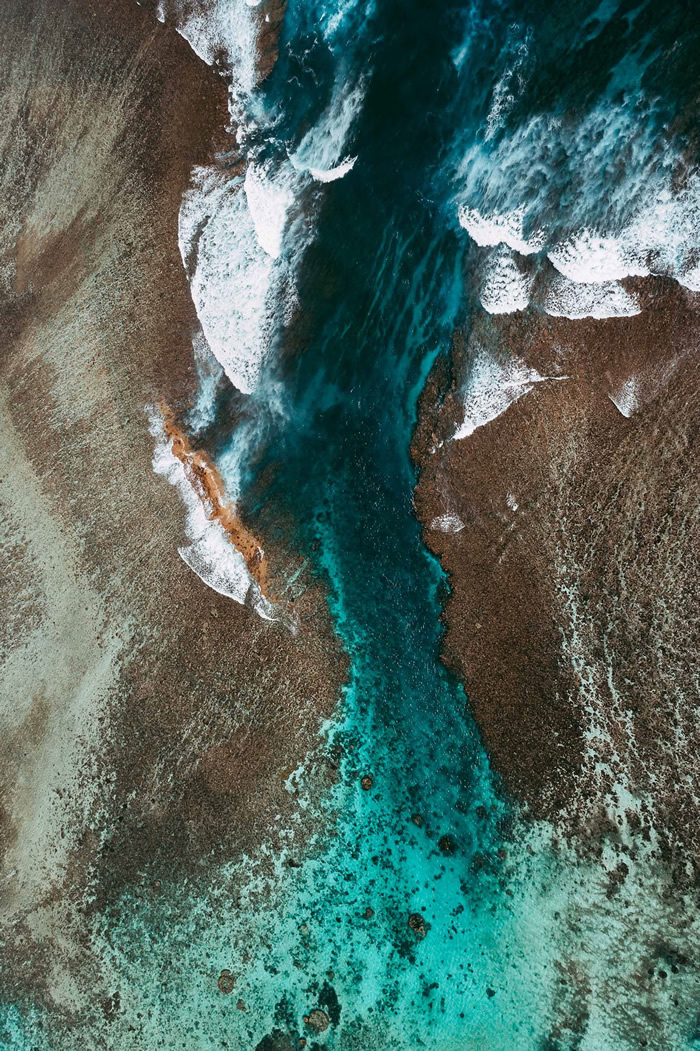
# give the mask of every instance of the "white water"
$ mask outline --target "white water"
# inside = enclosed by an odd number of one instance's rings
[[[311,167],[308,170],[310,175],[317,181],[323,183],[328,183],[344,177],[347,173],[353,169],[357,159],[356,157],[349,157],[335,167],[323,170]]]
[[[233,120],[240,121],[249,107],[250,100],[259,84],[257,40],[259,21],[253,10],[256,5],[244,0],[161,0],[158,11],[160,21],[173,22],[177,31],[189,44],[200,59],[212,67],[218,61],[230,72],[229,103]]]
[[[505,361],[499,361],[483,348],[479,348],[472,365],[464,400],[464,419],[454,435],[453,439],[462,439],[470,436],[479,428],[484,426],[501,415],[513,404],[532,390],[540,382],[565,380],[569,377],[545,377],[515,357]]]
[[[207,343],[231,382],[243,393],[250,393],[256,388],[271,338],[274,312],[274,259],[262,248],[248,204],[242,181],[234,181],[225,173],[213,167],[193,170],[191,188],[184,195],[179,218],[179,246],[184,265],[191,273],[190,281],[192,297]]]
[[[600,283],[586,283],[578,284],[558,274],[550,282],[544,298],[544,309],[550,315],[578,319],[590,317],[597,319],[624,316],[630,316],[640,313],[640,308],[636,299],[615,281],[604,281]]]
[[[618,390],[608,395],[610,399],[622,415],[626,418],[630,418],[635,411],[639,406],[637,383],[637,377],[631,376],[622,384]]]
[[[192,341],[193,351],[198,378],[198,385],[194,403],[187,417],[187,425],[195,434],[210,425],[214,419],[216,403],[216,399],[224,373],[222,367],[212,353],[202,332],[200,332],[195,334]]]
[[[460,224],[469,234],[476,244],[483,247],[504,244],[522,255],[530,255],[541,250],[545,242],[544,235],[538,234],[528,239],[524,238],[523,227],[525,211],[522,207],[500,214],[496,212],[489,215],[483,214],[476,208],[463,205],[458,208],[458,219]]]
[[[655,362],[618,381],[608,395],[611,401],[622,415],[629,418],[655,399],[673,379],[685,356],[682,354],[664,362]]]
[[[553,266],[565,277],[575,283],[603,284],[635,276],[669,276],[691,291],[700,291],[700,176],[694,175],[688,178],[688,187],[674,197],[664,190],[631,220],[619,233],[597,232],[586,226],[560,240],[551,241],[545,227],[524,235],[525,211],[523,207],[502,212],[481,212],[478,208],[459,205],[458,221],[479,247],[504,245],[525,256],[545,251]]]
[[[244,395],[256,394],[256,417],[249,412],[219,464],[230,491],[237,494],[242,471],[241,460],[272,417],[280,411],[275,383],[268,369],[275,339],[292,317],[297,303],[295,277],[301,258],[314,232],[316,196],[308,192],[314,181],[324,184],[344,177],[357,161],[346,149],[364,97],[365,85],[361,77],[349,89],[345,57],[339,59],[329,107],[287,158],[288,146],[274,137],[280,113],[267,110],[260,84],[257,38],[262,22],[254,9],[260,0],[160,0],[156,13],[160,21],[171,22],[203,61],[229,74],[229,106],[242,159],[246,162],[245,175],[234,175],[214,164],[195,168],[179,214],[179,244],[201,330],[193,343],[201,387],[187,423],[197,433],[211,418],[221,376],[208,358],[209,351],[227,378]],[[252,586],[242,556],[235,551],[218,524],[202,518],[187,491],[184,475],[161,449],[158,470],[179,486],[188,511],[188,535],[197,534],[190,545],[179,550],[185,562],[212,588],[242,602]],[[333,25],[324,15],[322,32],[329,42],[340,26],[367,13],[374,0],[352,0],[335,11]],[[319,25],[318,13],[310,9],[294,13]],[[261,613],[263,600],[258,593],[255,606]],[[262,160],[263,150],[274,155]]]
[[[700,291],[700,168],[690,167],[672,143],[660,152],[652,102],[639,93],[631,92],[617,105],[606,99],[577,121],[541,113],[508,132],[502,121],[492,128],[500,97],[495,98],[481,138],[469,144],[455,165],[457,220],[479,247],[505,245],[521,255],[546,254],[554,267],[568,280],[577,284],[608,284],[628,277],[654,275],[671,277],[691,291]],[[625,299],[606,290],[604,297],[618,313]],[[591,316],[610,316],[594,308],[592,301],[586,311]],[[606,192],[601,194],[601,173],[606,173]],[[576,307],[571,316],[583,316]],[[623,314],[632,309],[625,301]]]
[[[431,528],[450,534],[455,534],[461,531],[465,527],[463,521],[455,514],[451,513],[447,513],[433,519],[431,523]]]
[[[365,95],[366,85],[362,77],[349,88],[342,67],[337,74],[330,103],[320,118],[305,135],[297,148],[290,156],[291,163],[299,170],[306,170],[315,180],[326,183],[341,178],[353,168],[357,158],[348,155],[348,146],[354,125],[360,112]]]
[[[212,508],[206,506],[205,500],[188,479],[184,466],[172,451],[172,443],[166,439],[162,418],[151,408],[149,416],[149,430],[155,441],[153,470],[177,488],[186,510],[185,531],[191,543],[178,548],[178,554],[207,586],[241,604],[249,604],[265,619],[275,619],[275,608],[261,593],[259,587],[251,578],[243,556],[228,538],[220,522],[212,518]]]
[[[608,253],[589,251],[576,254],[573,245],[563,246],[561,253],[550,252],[549,257],[557,266],[557,270],[542,277],[534,304],[550,315],[578,319],[586,317],[601,319],[610,317],[631,316],[640,312],[637,299],[618,283],[615,277],[605,276],[611,273],[617,275],[620,269],[616,264],[618,257],[612,250]],[[542,263],[527,257],[533,253],[521,253],[513,249],[503,240],[485,250],[480,268],[480,300],[484,309],[491,314],[505,314],[524,310],[529,306],[537,269],[542,270]],[[469,225],[479,245],[487,245],[503,234],[510,242],[520,243],[514,220],[510,217],[502,217],[504,221],[481,221],[474,210],[469,219]]]
[[[598,236],[590,230],[585,229],[571,236],[567,241],[555,245],[548,251],[548,257],[557,270],[572,282],[583,283],[587,282],[602,283],[613,282],[629,276],[645,276],[650,272],[644,260],[646,254],[643,248],[625,244],[624,240]]]
[[[533,277],[519,267],[515,254],[502,245],[490,252],[485,262],[482,273],[482,286],[480,296],[482,305],[487,312],[494,314],[509,313],[526,309],[530,301],[530,291]]]
[[[260,246],[273,260],[281,256],[282,240],[290,208],[294,200],[294,194],[289,177],[285,178],[284,169],[279,169],[276,175],[264,166],[252,162],[247,165],[244,185],[248,207]]]

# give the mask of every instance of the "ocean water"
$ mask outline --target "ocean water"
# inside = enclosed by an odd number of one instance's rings
[[[105,970],[121,990],[121,1016],[112,1047],[259,1050],[311,1047],[448,1051],[611,1051],[700,1048],[698,986],[692,962],[692,903],[671,898],[652,860],[640,859],[628,895],[609,900],[599,866],[579,860],[546,825],[528,822],[492,772],[463,690],[440,662],[440,612],[449,583],[423,543],[411,496],[417,479],[409,453],[418,397],[437,355],[448,353],[451,333],[479,308],[508,313],[530,302],[525,266],[551,260],[567,288],[553,287],[541,309],[581,316],[631,311],[618,280],[628,274],[665,273],[691,288],[700,287],[695,126],[700,59],[695,5],[579,0],[568,5],[482,0],[466,5],[375,0],[320,3],[289,0],[277,67],[258,87],[248,66],[232,105],[248,175],[229,175],[235,158],[219,158],[212,170],[196,173],[181,215],[181,244],[203,330],[202,385],[192,429],[213,453],[250,526],[292,520],[293,540],[328,587],[334,620],[350,659],[350,679],[322,746],[338,762],[338,785],[320,802],[309,793],[304,765],[288,781],[304,809],[317,808],[319,833],[299,860],[290,828],[288,855],[270,859],[268,851],[207,873],[208,889],[179,886],[152,903],[125,898],[99,929]],[[16,1012],[4,1015],[7,1048],[64,1047]],[[489,252],[480,293],[465,278],[477,249]],[[653,976],[663,962],[685,959],[672,988]],[[223,967],[237,976],[233,996],[219,994],[215,978]],[[303,1021],[315,1007],[327,1012],[329,1028],[318,1034]],[[196,259],[188,230],[199,230]],[[103,1047],[82,1031],[80,1044]]]

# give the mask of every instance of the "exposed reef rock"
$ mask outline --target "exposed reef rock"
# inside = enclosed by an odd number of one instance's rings
[[[205,451],[193,449],[187,436],[166,407],[163,412],[163,433],[169,443],[172,454],[182,464],[186,477],[202,506],[207,519],[220,524],[229,543],[242,554],[249,577],[257,584],[264,598],[270,598],[269,581],[269,569],[261,543],[244,524],[227,496],[224,483],[218,470]]]
[[[318,1033],[326,1031],[329,1027],[330,1023],[328,1015],[321,1009],[315,1008],[310,1011],[308,1016],[305,1016],[304,1021],[309,1028]]]
[[[569,320],[529,310],[497,317],[478,310],[470,332],[456,332],[450,356],[437,361],[422,397],[413,450],[421,470],[415,501],[429,544],[449,574],[451,588],[446,607],[445,660],[463,681],[496,769],[533,815],[547,818],[582,843],[594,830],[656,838],[660,849],[680,847],[679,862],[696,862],[699,810],[697,695],[698,589],[698,413],[700,382],[697,343],[700,297],[665,279],[627,280],[642,309],[633,317]],[[447,516],[461,528],[440,528]]]

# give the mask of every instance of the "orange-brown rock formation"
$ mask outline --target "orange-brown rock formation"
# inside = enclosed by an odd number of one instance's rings
[[[208,519],[220,523],[230,543],[243,554],[248,572],[266,598],[271,598],[269,591],[269,572],[263,549],[259,541],[245,526],[226,495],[224,483],[218,470],[204,450],[193,450],[188,438],[175,421],[167,407],[163,407],[164,433],[170,443],[173,454],[183,465],[188,480],[201,501]]]

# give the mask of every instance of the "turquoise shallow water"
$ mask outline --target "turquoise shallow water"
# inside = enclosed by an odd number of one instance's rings
[[[472,304],[464,281],[470,243],[456,221],[457,205],[467,191],[487,208],[527,206],[565,232],[604,214],[617,222],[642,190],[613,160],[622,147],[649,173],[656,137],[671,113],[687,111],[698,53],[680,5],[670,5],[662,18],[651,5],[579,2],[565,9],[515,3],[306,5],[290,0],[278,66],[264,88],[265,104],[276,120],[270,155],[287,153],[322,111],[338,77],[366,77],[366,94],[352,140],[355,168],[324,191],[313,239],[296,277],[303,324],[284,332],[249,412],[262,418],[244,477],[243,505],[251,525],[282,513],[296,525],[293,539],[328,586],[333,617],[350,659],[350,678],[335,722],[324,729],[325,748],[339,759],[339,784],[322,802],[308,797],[303,767],[289,779],[304,807],[318,807],[318,836],[298,869],[262,855],[210,873],[209,890],[185,886],[160,901],[126,899],[101,925],[105,966],[122,988],[123,1027],[114,1048],[298,1048],[300,1037],[346,1051],[429,1048],[433,1051],[609,1051],[652,1046],[662,1051],[700,1046],[694,978],[673,991],[644,977],[669,948],[662,945],[683,903],[654,898],[655,873],[640,866],[638,887],[646,886],[650,902],[607,900],[599,871],[552,847],[552,830],[528,825],[500,790],[471,717],[464,691],[440,662],[440,613],[448,582],[423,543],[411,500],[416,478],[409,452],[418,396],[436,356],[447,352],[454,325],[468,325]],[[14,1010],[4,1016],[7,1048],[52,1047],[52,1040]],[[534,116],[567,112],[571,127],[555,152],[539,130],[516,135]],[[224,463],[235,444],[223,403],[206,439]],[[579,142],[576,122],[606,109],[616,134]],[[210,977],[226,966],[238,976],[235,995],[222,998]],[[331,1027],[316,1038],[302,1020],[314,1006],[327,1012]],[[499,82],[504,100],[492,138],[483,132]],[[682,127],[677,148],[691,150],[692,136]],[[417,933],[408,926],[411,914],[423,917]],[[582,162],[596,148],[596,171]],[[275,389],[274,415],[265,399]]]

